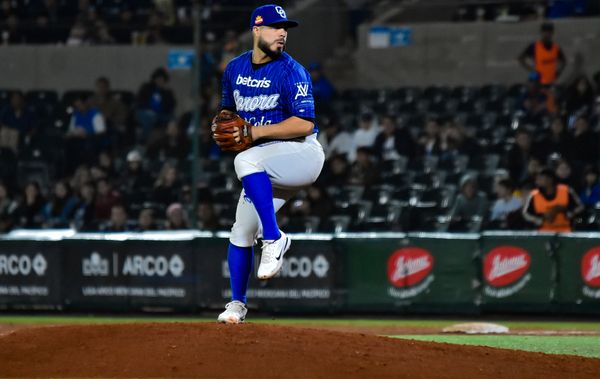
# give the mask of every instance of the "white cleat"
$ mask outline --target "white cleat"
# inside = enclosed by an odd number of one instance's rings
[[[263,240],[262,253],[260,264],[258,269],[257,276],[260,279],[269,279],[275,276],[281,269],[283,262],[283,256],[289,249],[291,244],[291,240],[284,232],[280,231],[281,237],[276,240]]]
[[[239,301],[232,301],[225,305],[225,311],[221,313],[218,317],[218,322],[230,324],[238,324],[244,322],[247,311],[245,304]]]

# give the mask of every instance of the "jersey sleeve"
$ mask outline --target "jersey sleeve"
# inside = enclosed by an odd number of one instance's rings
[[[283,104],[290,116],[294,116],[306,119],[315,119],[315,110],[311,79],[309,75],[303,67],[299,67],[293,69],[288,72],[283,83],[282,94]]]
[[[235,110],[235,101],[233,95],[233,91],[230,78],[231,74],[231,64],[228,64],[223,74],[222,79],[222,87],[221,104],[221,108],[226,109]]]

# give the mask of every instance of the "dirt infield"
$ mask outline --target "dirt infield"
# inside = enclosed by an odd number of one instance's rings
[[[597,378],[600,371],[600,360],[571,356],[550,355],[472,346],[462,346],[393,339],[364,334],[305,328],[252,324],[230,326],[210,323],[150,323],[145,324],[93,325],[35,327],[0,330],[0,377],[139,377],[264,378],[424,378]]]

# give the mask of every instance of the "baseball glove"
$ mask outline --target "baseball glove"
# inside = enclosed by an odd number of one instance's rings
[[[227,110],[222,110],[218,115],[214,117],[211,127],[212,134],[212,138],[222,151],[227,152],[239,152],[248,149],[252,144],[252,125],[237,114]],[[235,132],[239,132],[239,141],[236,141],[234,134]]]

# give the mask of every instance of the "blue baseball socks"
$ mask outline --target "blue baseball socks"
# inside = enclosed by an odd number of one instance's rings
[[[278,240],[281,236],[277,223],[273,202],[273,192],[271,182],[266,172],[258,172],[246,176],[242,178],[242,184],[246,194],[253,204],[258,214],[262,224],[263,232],[263,239],[268,240]]]
[[[252,271],[253,263],[253,247],[240,247],[230,243],[228,251],[228,262],[230,274],[230,282],[232,293],[232,301],[240,301],[246,304],[246,295],[249,279]]]

